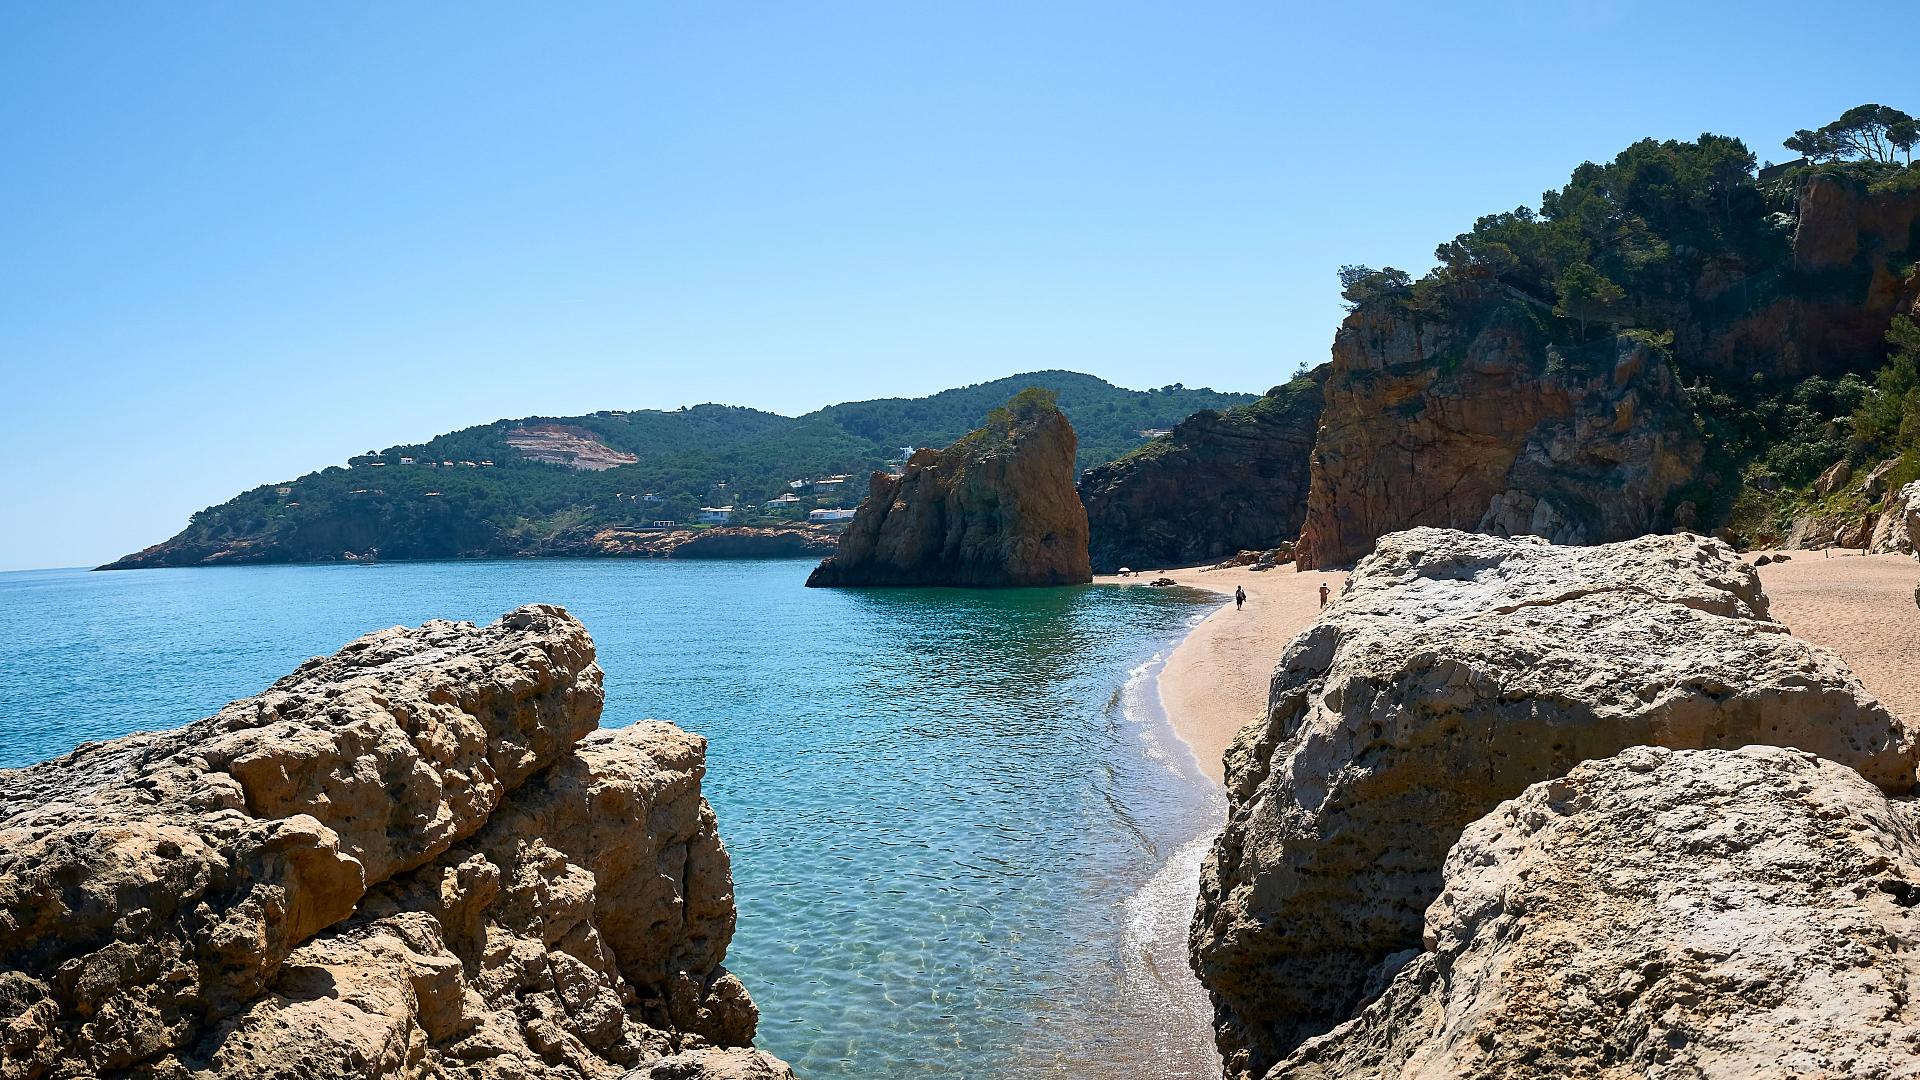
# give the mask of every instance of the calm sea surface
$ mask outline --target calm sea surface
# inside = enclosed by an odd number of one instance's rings
[[[262,689],[299,663],[373,629],[443,617],[485,622],[524,602],[561,602],[585,622],[597,641],[608,693],[604,725],[665,718],[710,738],[707,790],[733,858],[741,924],[728,958],[762,1008],[759,1044],[790,1060],[804,1077],[1217,1076],[1206,1042],[1206,1010],[1180,960],[1199,859],[1221,807],[1160,715],[1151,680],[1158,658],[1211,603],[1180,591],[1101,588],[999,591],[803,589],[809,562],[677,563],[560,561],[0,573],[0,768],[40,760],[88,740],[179,725]]]

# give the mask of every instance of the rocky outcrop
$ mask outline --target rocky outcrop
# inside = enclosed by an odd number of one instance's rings
[[[981,587],[1075,584],[1090,581],[1087,517],[1073,483],[1076,440],[1071,426],[1047,391],[1030,388],[990,415],[986,425],[942,451],[920,450],[909,459],[901,476],[874,473],[869,493],[841,537],[837,551],[817,567],[807,581],[808,586],[958,586]]]
[[[1305,519],[1309,460],[1321,411],[1326,365],[1273,390],[1253,404],[1223,411],[1204,410],[1179,423],[1170,433],[1122,459],[1086,471],[1080,485],[1089,520],[1091,561],[1095,570],[1108,573],[1121,567],[1189,566],[1245,549],[1269,549],[1296,538]]]
[[[1502,535],[1536,535],[1561,543],[1591,544],[1669,530],[1675,523],[1676,492],[1695,479],[1704,454],[1681,389],[1663,352],[1630,335],[1578,347],[1554,343],[1530,300],[1491,287],[1462,290],[1460,321],[1430,321],[1389,304],[1364,306],[1349,316],[1336,335],[1299,550],[1301,568],[1334,567],[1358,560],[1384,534],[1420,524]]]
[[[1446,858],[1443,889],[1425,915],[1426,951],[1405,962],[1380,997],[1354,1019],[1302,1047],[1267,1075],[1307,1080],[1390,1077],[1459,1080],[1554,1080],[1577,1076],[1684,1076],[1727,1080],[1795,1076],[1911,1077],[1920,1075],[1920,1017],[1910,996],[1920,970],[1911,944],[1920,934],[1920,829],[1909,804],[1893,802],[1850,770],[1799,751],[1753,745],[1739,750],[1668,750],[1640,746],[1528,788],[1467,828]]]
[[[608,527],[569,530],[556,535],[531,553],[540,556],[635,558],[734,559],[820,557],[835,550],[836,534],[820,526],[806,525],[768,527],[735,526],[700,529],[658,530]]]
[[[1868,546],[1872,554],[1897,553],[1920,555],[1920,480],[1885,495],[1880,514],[1875,519]]]
[[[1682,748],[1792,745],[1854,769],[1887,792],[1910,792],[1918,759],[1914,738],[1832,654],[1794,638],[1769,617],[1757,576],[1724,543],[1690,535],[1653,536],[1588,549],[1434,529],[1388,535],[1356,569],[1335,603],[1287,648],[1273,678],[1268,717],[1242,731],[1226,755],[1229,820],[1205,865],[1190,944],[1195,968],[1214,997],[1219,1038],[1229,1076],[1258,1076],[1301,1044],[1346,1020],[1382,981],[1391,957],[1421,947],[1423,911],[1441,894],[1443,859],[1465,826],[1527,787],[1637,744]]]
[[[485,628],[442,622],[376,632],[187,728],[90,744],[42,765],[0,772],[0,1075],[8,1079],[109,1074],[218,1077],[608,1077],[686,1051],[746,1046],[757,1016],[746,990],[721,964],[735,921],[728,860],[700,791],[705,741],[664,723],[597,732],[602,679],[586,629],[559,608],[530,605]]]

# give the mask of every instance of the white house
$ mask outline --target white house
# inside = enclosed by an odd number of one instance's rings
[[[697,520],[703,523],[714,524],[724,524],[730,520],[734,512],[734,507],[699,507]]]
[[[834,523],[851,521],[857,512],[852,509],[835,509],[816,509],[809,512],[808,517],[809,523],[816,524]]]

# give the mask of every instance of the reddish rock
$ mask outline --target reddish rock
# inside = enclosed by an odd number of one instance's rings
[[[1244,549],[1269,549],[1296,538],[1305,519],[1310,457],[1322,407],[1322,387],[1328,368],[1324,366],[1273,390],[1253,404],[1220,412],[1205,409],[1181,422],[1171,433],[1123,459],[1088,470],[1080,483],[1091,530],[1091,562],[1096,569],[1108,573],[1122,566],[1190,566]]]
[[[869,494],[841,537],[838,550],[815,569],[808,586],[1033,586],[1090,582],[1087,515],[1073,483],[1076,436],[1049,391],[1030,388],[990,415],[987,424],[944,450],[918,450],[908,462],[902,476],[874,473]]]

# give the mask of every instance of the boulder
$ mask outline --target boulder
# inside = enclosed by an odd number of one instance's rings
[[[1815,482],[1814,487],[1815,493],[1822,498],[1829,496],[1842,489],[1851,478],[1851,464],[1845,459],[1841,459],[1822,472]]]
[[[89,744],[50,762],[0,773],[0,1074],[10,1080],[132,1071],[151,1076],[270,1077],[429,1075],[596,1078],[686,1049],[750,1043],[757,1015],[744,987],[720,965],[735,921],[729,864],[701,789],[705,741],[664,723],[595,731],[604,695],[588,632],[562,609],[535,604],[482,628],[447,621],[377,632],[303,665],[267,690],[182,729]]]
[[[1031,387],[991,414],[986,425],[943,450],[920,449],[910,457],[901,476],[873,473],[869,493],[842,534],[836,552],[812,571],[808,586],[957,586],[986,587],[1078,584],[1091,581],[1086,513],[1074,485],[1075,434],[1049,391]]]
[[[1628,335],[1565,348],[1548,338],[1528,298],[1489,287],[1466,290],[1456,320],[1430,320],[1391,306],[1367,305],[1349,315],[1336,335],[1297,557],[1302,569],[1344,566],[1366,554],[1380,535],[1414,526],[1442,526],[1505,535],[1537,535],[1562,543],[1596,543],[1669,530],[1677,491],[1695,479],[1705,455],[1666,353]]]
[[[1114,462],[1087,470],[1079,485],[1089,518],[1091,564],[1103,573],[1124,565],[1182,566],[1196,564],[1243,549],[1268,549],[1297,537],[1306,512],[1310,456],[1322,407],[1322,387],[1329,367],[1323,366],[1271,390],[1256,403],[1223,411],[1204,410],[1182,421],[1167,435]]]
[[[1769,617],[1757,574],[1723,543],[1692,535],[1660,535],[1586,549],[1430,528],[1385,536],[1318,620],[1287,647],[1273,678],[1267,718],[1243,730],[1225,755],[1229,818],[1205,865],[1190,945],[1194,967],[1214,998],[1219,1041],[1230,1077],[1258,1076],[1304,1041],[1346,1020],[1380,980],[1382,962],[1421,944],[1423,911],[1440,894],[1442,860],[1464,827],[1531,784],[1564,775],[1579,763],[1643,744],[1681,748],[1792,745],[1849,766],[1888,792],[1907,793],[1915,784],[1916,740],[1832,654],[1796,639]]]
[[[1640,746],[1534,785],[1468,827],[1446,857],[1443,889],[1425,914],[1424,948],[1357,1017],[1302,1046],[1266,1075],[1301,1080],[1394,1076],[1409,1080],[1557,1080],[1564,1077],[1686,1076],[1714,1080],[1800,1076],[1920,1077],[1920,1018],[1910,997],[1920,969],[1912,944],[1920,933],[1920,830],[1911,805],[1890,800],[1852,770],[1797,750],[1751,746],[1732,750],[1670,750]]]
[[[1920,558],[1920,480],[1885,496],[1881,513],[1875,520],[1873,530],[1868,543],[1868,551],[1873,554],[1896,553],[1913,554]]]

